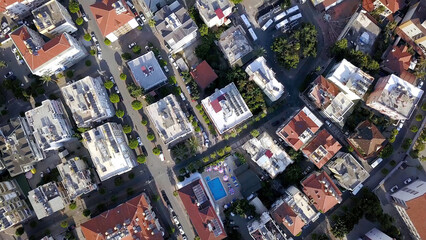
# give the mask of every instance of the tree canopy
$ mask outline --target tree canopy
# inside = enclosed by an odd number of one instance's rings
[[[117,109],[115,115],[119,118],[123,118],[125,114],[125,112],[123,110]]]
[[[109,96],[111,97],[109,97],[111,102],[114,103],[118,103],[120,100],[120,96],[119,98],[118,94],[114,93]]]
[[[137,111],[141,109],[142,109],[142,103],[138,100],[134,100],[131,104],[133,109]]]
[[[132,127],[128,125],[125,125],[121,128],[123,128],[123,132],[126,134],[127,134],[131,133],[132,129]]]
[[[111,81],[109,80],[104,83],[104,87],[107,89],[111,89],[114,85],[115,84]]]
[[[72,0],[69,3],[68,8],[71,13],[76,13],[80,11],[80,9],[78,1]]]
[[[141,164],[147,163],[146,162],[146,156],[144,155],[141,155],[137,156],[137,162]]]
[[[132,149],[136,149],[139,145],[138,141],[135,139],[130,139],[129,142],[129,147]]]

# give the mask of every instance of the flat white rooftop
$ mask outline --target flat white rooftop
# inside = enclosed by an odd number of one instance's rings
[[[193,133],[193,129],[192,125],[188,120],[184,114],[181,108],[179,103],[174,95],[170,94],[164,98],[146,107],[146,110],[154,125],[158,133],[166,145],[184,138],[188,135]]]
[[[41,219],[50,215],[65,208],[64,202],[56,184],[54,182],[50,182],[34,189],[29,192],[28,198],[36,214],[38,219]]]
[[[222,33],[218,42],[219,46],[231,65],[233,65],[239,60],[251,52],[253,49],[248,40],[242,27],[239,25],[237,26],[233,26],[228,29]]]
[[[115,112],[106,90],[100,77],[93,78],[93,77],[88,76],[84,78],[61,88],[62,93],[66,103],[72,112],[75,121],[78,127],[90,127],[93,122],[99,122],[114,116]]]
[[[345,114],[354,106],[354,102],[351,101],[347,95],[342,92],[340,92],[332,101],[326,109],[324,109],[324,113],[335,122],[340,123],[344,121],[345,119]]]
[[[234,83],[231,83],[219,90],[217,90],[210,96],[202,100],[201,102],[206,112],[212,121],[219,133],[222,134],[227,131],[231,129],[253,116],[251,112],[240,94]]]
[[[92,161],[101,180],[102,181],[129,171],[136,165],[135,161],[135,157],[128,145],[126,137],[120,124],[109,122],[88,131],[82,134],[85,145],[91,155]]]
[[[146,91],[148,91],[158,86],[167,82],[167,78],[163,71],[162,67],[161,67],[152,51],[151,51],[139,57],[128,62],[127,63],[131,71],[132,76],[135,82],[140,86]]]

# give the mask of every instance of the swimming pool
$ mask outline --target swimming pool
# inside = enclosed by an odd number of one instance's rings
[[[207,182],[210,189],[212,193],[215,200],[215,201],[219,200],[227,195],[225,190],[222,185],[220,180],[218,176],[217,178],[216,178],[212,180]]]

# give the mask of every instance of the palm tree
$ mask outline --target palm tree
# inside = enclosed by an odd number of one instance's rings
[[[6,68],[7,67],[7,63],[4,61],[0,61],[0,68]]]
[[[194,137],[193,137],[189,139],[188,142],[189,148],[192,154],[196,153],[197,150],[199,146],[199,144],[198,140]]]
[[[187,150],[185,146],[183,145],[185,144],[178,144],[172,148],[172,153],[175,158],[179,158],[179,159],[183,157],[184,157],[187,152]]]
[[[258,57],[265,56],[266,54],[266,50],[262,47],[258,47],[260,48],[255,49],[254,54]]]
[[[43,81],[43,84],[47,84],[48,85],[52,80],[51,76],[47,75],[44,75],[39,79]]]

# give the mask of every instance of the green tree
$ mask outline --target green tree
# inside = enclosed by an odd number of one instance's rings
[[[82,17],[78,17],[75,22],[76,22],[77,25],[82,25],[84,21]]]
[[[85,65],[88,67],[92,65],[90,64],[92,64],[90,60],[86,60],[85,63]]]
[[[153,154],[156,155],[160,155],[161,154],[161,150],[157,147],[154,147],[152,150]]]
[[[347,39],[344,38],[340,40],[335,42],[332,48],[331,47],[331,52],[333,56],[335,56],[340,59],[339,60],[343,59],[346,54],[348,46],[348,42]]]
[[[155,139],[155,135],[151,133],[147,135],[147,139],[150,141],[154,141]]]
[[[253,135],[251,136],[255,138],[259,136],[259,134],[260,134],[258,130],[255,129],[250,132],[250,134]]]
[[[69,78],[72,78],[73,76],[73,70],[70,70],[66,72],[66,76]]]
[[[84,215],[82,216],[89,217],[91,215],[91,211],[89,209],[85,209],[86,210],[83,210],[82,214]]]
[[[383,158],[387,158],[391,156],[393,152],[393,146],[391,144],[387,144],[382,150],[379,154],[379,156]]]
[[[77,207],[77,206],[76,202],[72,202],[69,204],[69,208],[72,210],[76,209]]]
[[[423,117],[421,114],[417,114],[419,115],[416,115],[415,119],[417,120],[415,121],[422,121]]]
[[[143,119],[141,122],[142,125],[145,126],[149,123],[148,122],[146,119]]]
[[[111,94],[109,98],[112,103],[116,103],[120,102],[120,98],[118,94],[114,93],[112,94]]]
[[[347,233],[349,233],[349,230],[348,230],[344,220],[340,217],[338,215],[334,222],[331,229],[332,234],[337,238],[341,239],[346,236]]]
[[[127,75],[123,73],[120,74],[120,79],[124,81],[127,79]]]
[[[51,76],[47,75],[44,75],[40,78],[44,85],[45,84],[49,84],[52,80]]]
[[[137,98],[143,96],[143,90],[144,92],[143,88],[139,87],[132,83],[133,84],[129,84],[127,88],[128,91],[132,97]]]
[[[16,236],[20,236],[24,234],[25,231],[23,227],[20,227],[16,229],[15,234]]]
[[[146,156],[144,155],[139,155],[137,158],[137,162],[141,164],[147,163],[146,162]]]
[[[114,85],[115,84],[111,81],[109,80],[104,83],[104,87],[107,89],[111,89]]]
[[[414,73],[416,77],[420,79],[424,79],[426,76],[426,59],[423,57],[421,57],[417,64],[415,69],[415,73]]]
[[[231,2],[233,2],[236,6],[236,4],[240,4],[243,0],[231,0]]]
[[[170,76],[169,78],[169,82],[172,84],[176,84],[177,83],[176,78],[175,76]]]
[[[6,62],[6,61],[1,60],[0,63],[0,68],[6,68],[8,66]]]
[[[104,43],[106,46],[110,46],[111,45],[111,41],[107,38],[105,38]]]
[[[129,142],[129,147],[132,149],[136,149],[139,145],[138,141],[135,139],[130,139]]]
[[[249,204],[249,202],[245,199],[238,199],[240,200],[236,200],[235,202],[231,204],[230,210],[234,213],[242,217],[247,216],[252,216],[256,215],[255,208],[253,205]]]
[[[138,100],[134,100],[131,104],[133,109],[137,111],[141,109],[142,109],[143,105],[142,107],[142,103]]]
[[[68,8],[71,13],[76,13],[80,11],[80,9],[78,1],[72,0],[69,3]]]
[[[141,52],[141,47],[138,45],[136,45],[132,47],[132,49],[133,53],[138,54],[142,53]]]
[[[90,55],[94,56],[96,54],[96,50],[92,49],[89,51]]]
[[[155,27],[156,23],[157,22],[153,19],[150,19],[149,22],[148,21],[150,27]]]
[[[117,109],[115,115],[119,118],[123,118],[125,114],[125,112],[123,110]]]
[[[122,59],[126,60],[130,60],[132,57],[130,53],[125,52],[121,54]]]
[[[410,131],[414,133],[418,132],[419,128],[416,126],[414,125],[410,127]]]
[[[202,24],[202,25],[199,29],[200,34],[201,36],[205,36],[208,35],[209,31],[209,30],[206,24]]]
[[[68,221],[64,220],[66,221],[62,221],[60,224],[61,227],[63,228],[67,228],[69,226]]]
[[[135,173],[134,172],[130,172],[128,175],[128,177],[130,180],[134,179],[135,175]]]
[[[126,134],[128,134],[132,132],[132,127],[128,125],[125,125],[121,128],[123,128],[123,132]]]
[[[87,33],[83,36],[84,40],[89,41],[91,41],[92,38],[90,34],[88,33]]]

